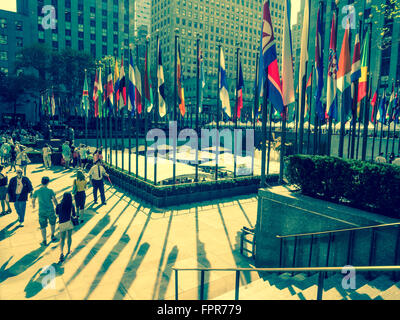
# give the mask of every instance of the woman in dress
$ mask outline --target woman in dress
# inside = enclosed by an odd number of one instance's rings
[[[70,192],[66,192],[63,196],[61,203],[56,207],[56,214],[58,215],[59,219],[60,244],[61,253],[60,256],[60,262],[64,262],[64,256],[63,252],[65,240],[67,237],[67,242],[68,250],[66,255],[68,255],[70,252],[72,241],[72,231],[74,227],[71,219],[75,217],[75,209],[72,202],[72,196]]]
[[[76,178],[73,183],[73,192],[75,200],[76,206],[77,216],[81,224],[84,222],[83,217],[85,206],[86,195],[85,191],[87,186],[87,182],[84,174],[80,169],[77,173],[77,174]]]

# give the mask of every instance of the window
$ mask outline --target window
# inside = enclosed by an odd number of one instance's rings
[[[23,47],[23,38],[21,37],[16,37],[16,46],[19,47]]]
[[[7,44],[8,41],[7,36],[8,35],[1,35],[0,33],[0,44]]]
[[[0,29],[4,29],[7,28],[7,20],[3,18],[1,19],[0,20]]]
[[[21,21],[17,21],[19,20],[15,21],[16,31],[23,31],[23,22]]]

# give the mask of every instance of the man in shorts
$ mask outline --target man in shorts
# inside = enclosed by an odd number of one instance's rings
[[[46,229],[49,222],[51,231],[51,241],[53,242],[58,241],[54,234],[55,233],[56,217],[54,208],[57,206],[57,200],[55,196],[55,193],[52,189],[48,188],[49,178],[44,176],[41,181],[42,185],[39,189],[34,192],[32,199],[32,207],[35,208],[36,199],[38,199],[39,207],[39,222],[42,235],[44,241],[40,245],[46,246],[47,242]]]
[[[62,156],[64,161],[64,165],[66,169],[68,169],[71,161],[71,149],[68,141],[66,141],[62,146]]]

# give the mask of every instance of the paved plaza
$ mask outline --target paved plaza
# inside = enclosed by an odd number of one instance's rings
[[[164,299],[175,299],[175,283],[173,267],[248,267],[251,261],[239,254],[240,230],[243,226],[254,227],[256,222],[257,203],[255,195],[210,202],[197,203],[166,209],[156,209],[112,186],[106,185],[107,206],[93,205],[92,188],[87,191],[87,209],[84,216],[85,222],[75,228],[72,238],[72,252],[62,264],[58,263],[60,254],[59,242],[51,243],[46,248],[40,245],[41,240],[37,208],[33,210],[29,199],[26,213],[25,226],[18,228],[17,216],[13,207],[13,213],[0,218],[0,299]],[[49,176],[51,180],[49,187],[55,191],[59,202],[64,191],[71,191],[75,171],[56,167],[52,170],[46,170],[40,165],[29,165],[27,175],[31,180],[35,189],[39,187],[42,176]],[[235,273],[230,272],[206,273],[206,298],[216,297],[234,288]],[[179,272],[179,299],[197,299],[200,275],[193,271]],[[48,273],[41,272],[50,266],[49,270],[55,270],[56,281],[44,287]],[[242,274],[241,285],[258,278],[257,273]],[[50,237],[48,227],[48,242]]]

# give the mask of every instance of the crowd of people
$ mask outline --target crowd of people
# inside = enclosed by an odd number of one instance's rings
[[[390,154],[387,159],[385,157],[383,152],[382,152],[375,158],[375,162],[378,163],[387,163],[395,165],[400,166],[400,155],[397,155],[397,157],[394,153],[390,153]]]
[[[64,251],[65,241],[67,245],[66,255],[70,254],[72,241],[72,233],[74,226],[84,223],[84,217],[86,201],[86,190],[93,185],[93,196],[94,204],[97,204],[98,193],[100,193],[101,204],[105,206],[106,202],[103,178],[109,177],[102,163],[102,152],[100,148],[91,154],[88,146],[81,144],[76,147],[70,141],[66,141],[61,148],[62,159],[61,163],[67,171],[76,169],[76,175],[70,188],[62,196],[60,203],[53,189],[49,186],[51,182],[50,178],[46,175],[42,177],[40,187],[34,190],[31,180],[27,176],[26,169],[30,161],[28,155],[29,148],[14,140],[13,136],[9,134],[2,134],[0,138],[0,200],[2,212],[0,216],[7,215],[13,212],[10,204],[12,203],[17,217],[18,227],[24,227],[25,215],[28,198],[32,199],[32,206],[34,210],[38,204],[38,217],[42,238],[41,246],[45,246],[49,244],[47,240],[47,229],[50,224],[50,242],[60,242],[60,263],[65,259]],[[52,168],[52,155],[55,150],[48,143],[42,147],[43,167],[47,170]],[[93,155],[93,164],[88,172],[89,155]],[[8,175],[13,170],[17,174],[9,179]],[[60,239],[56,238],[57,220]]]

